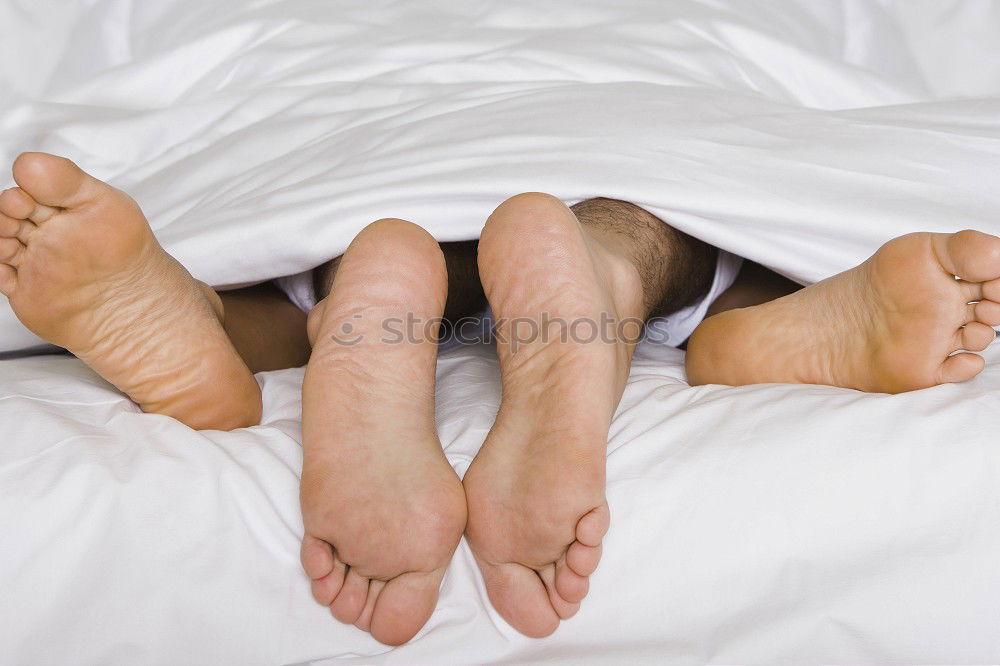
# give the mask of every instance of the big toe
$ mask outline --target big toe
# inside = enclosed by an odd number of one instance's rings
[[[92,197],[100,183],[87,174],[69,159],[41,152],[27,152],[20,155],[15,161],[13,167],[13,174],[15,182],[36,201],[48,206],[68,208],[82,204]]]
[[[985,360],[980,355],[964,352],[951,355],[940,366],[938,379],[940,383],[958,383],[966,381],[978,375],[985,368]]]
[[[541,638],[551,634],[559,627],[560,617],[553,605],[545,585],[536,571],[518,564],[480,565],[489,598],[494,608],[514,629],[527,636],[534,638]]]
[[[950,273],[970,282],[986,282],[1000,277],[1000,237],[974,230],[965,230],[951,235],[940,234],[935,236],[935,251],[942,266]]]
[[[388,581],[380,591],[373,605],[368,629],[374,638],[383,644],[392,645],[399,645],[408,641],[422,628],[432,614],[437,602],[443,571],[429,573],[417,572],[404,574]]]

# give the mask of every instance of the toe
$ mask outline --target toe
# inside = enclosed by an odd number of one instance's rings
[[[959,353],[948,357],[939,368],[939,383],[952,383],[965,381],[977,375],[985,367],[985,361],[981,356],[969,353]]]
[[[101,183],[88,175],[68,159],[45,153],[23,153],[15,161],[13,167],[14,181],[37,202],[45,205],[63,208],[75,207],[87,201],[100,192]]]
[[[444,573],[443,569],[429,573],[421,572],[406,573],[389,580],[381,591],[374,605],[370,625],[371,634],[377,641],[390,645],[397,645],[407,642],[422,628],[432,614],[437,602],[440,586]]]
[[[994,279],[986,282],[982,284],[982,293],[980,298],[969,300],[988,300],[996,302],[1000,302],[1000,279]]]
[[[530,637],[539,638],[552,634],[558,627],[560,619],[549,599],[549,595],[539,575],[533,570],[517,564],[503,564],[499,565],[482,565],[481,569],[489,598],[494,608],[514,629]]]
[[[576,533],[576,540],[587,546],[596,547],[600,544],[610,525],[610,512],[607,504],[604,504],[594,509],[582,517],[577,524]]]
[[[980,351],[985,349],[996,339],[996,333],[992,327],[977,321],[966,323],[966,325],[961,329],[961,349],[969,351]]]
[[[600,545],[596,546],[587,546],[576,540],[569,548],[567,552],[566,559],[567,565],[576,573],[582,576],[589,576],[596,570],[602,555],[602,548]]]
[[[0,212],[0,238],[16,238],[26,245],[31,235],[37,227],[34,223],[28,220],[14,218]]]
[[[300,556],[303,568],[308,576],[312,578],[311,589],[314,598],[320,605],[329,606],[339,593],[343,585],[347,567],[337,559],[328,543],[306,534],[303,539]]]
[[[0,213],[15,219],[25,219],[29,217],[34,210],[37,204],[26,192],[19,188],[11,188],[0,193]]]
[[[934,236],[935,252],[941,264],[948,272],[970,282],[983,282],[1000,277],[1000,237],[973,230],[966,230],[953,234],[940,234]]]
[[[578,574],[568,566],[564,557],[556,566],[554,583],[556,591],[565,601],[572,603],[578,603],[582,601],[589,591],[589,580],[586,576]]]
[[[28,244],[31,236],[37,228],[33,222],[26,220],[20,222],[20,224],[16,234],[17,239],[24,245]]]
[[[16,268],[20,263],[21,257],[25,247],[20,241],[15,238],[0,238],[0,262]]]
[[[557,590],[556,575],[556,565],[550,565],[537,572],[538,577],[540,578],[548,594],[548,601],[557,615],[562,620],[569,619],[579,611],[581,605],[579,601],[570,601],[562,597]]]
[[[300,561],[305,572],[311,579],[319,579],[333,572],[335,559],[332,547],[326,542],[307,534],[303,538],[300,550]]]
[[[335,618],[344,623],[352,624],[358,621],[365,606],[367,599],[370,580],[358,574],[353,568],[349,568],[347,572],[343,586],[331,604],[331,611]]]
[[[956,280],[955,282],[959,287],[966,302],[971,302],[980,300],[983,296],[983,287],[982,283],[976,282],[971,282],[963,280]]]
[[[17,236],[21,228],[22,220],[12,217],[0,212],[0,237],[4,237],[8,238]]]
[[[1000,326],[1000,303],[989,300],[984,300],[977,303],[974,308],[974,316],[975,320],[989,326]]]
[[[311,586],[311,591],[314,598],[320,605],[329,606],[337,596],[343,586],[346,570],[344,566],[335,569],[328,575],[312,581]]]
[[[378,580],[371,580],[365,605],[358,620],[353,624],[364,631],[370,631],[372,617],[376,602],[386,583]]]
[[[0,193],[0,214],[19,220],[25,221],[29,220],[35,223],[44,223],[60,211],[60,209],[40,204],[21,188],[13,188]]]
[[[12,266],[0,264],[0,292],[5,296],[10,297],[13,293],[16,286],[16,279],[17,275],[16,271]]]

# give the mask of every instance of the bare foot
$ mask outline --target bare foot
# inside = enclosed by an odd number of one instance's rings
[[[468,537],[494,608],[515,628],[528,636],[546,636],[577,611],[601,556],[601,543],[610,521],[605,495],[605,466],[608,429],[627,380],[633,345],[610,338],[584,342],[592,330],[585,323],[641,317],[642,297],[639,275],[626,258],[596,241],[564,204],[551,196],[533,193],[510,198],[493,213],[486,225],[479,246],[480,275],[498,326],[498,352],[502,381],[502,401],[496,422],[464,479],[469,509]],[[547,337],[531,336],[531,321],[542,327],[546,319],[563,318],[569,331],[554,323],[547,327]]]
[[[196,280],[159,246],[138,206],[129,196],[86,174],[69,160],[44,153],[24,153],[14,162],[13,173],[18,186],[0,194],[0,292],[7,296],[16,315],[27,328],[53,344],[66,348],[138,403],[144,411],[172,416],[194,428],[232,429],[258,423],[261,406],[259,386],[230,343],[220,323],[221,305],[214,291]]]
[[[465,526],[466,504],[460,480],[445,459],[436,432],[434,414],[436,330],[424,339],[396,339],[409,313],[425,322],[442,316],[448,288],[443,257],[437,242],[419,227],[400,220],[381,220],[367,227],[352,243],[338,265],[331,293],[310,315],[310,333],[315,344],[303,385],[304,458],[301,500],[306,533],[302,546],[302,565],[311,579],[314,599],[329,607],[337,619],[371,632],[377,640],[391,645],[406,642],[425,624],[435,607],[441,581]]]
[[[914,233],[891,240],[861,265],[785,297],[758,306],[728,311],[709,318],[696,330],[688,345],[687,368],[691,384],[807,383],[832,385],[872,392],[898,393],[972,378],[984,368],[983,357],[966,352],[983,350],[996,338],[992,326],[1000,325],[1000,238],[969,230],[953,234]]]

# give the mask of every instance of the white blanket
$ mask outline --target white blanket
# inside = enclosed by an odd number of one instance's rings
[[[504,2],[92,0],[71,5],[53,1],[0,3],[0,164],[29,148],[64,154],[138,198],[166,248],[208,283],[229,287],[303,270],[341,252],[359,228],[380,216],[411,218],[443,240],[475,237],[494,205],[518,191],[543,190],[571,201],[598,194],[632,200],[695,235],[808,283],[854,264],[890,237],[913,230],[1000,229],[1000,4],[933,0]],[[518,635],[492,612],[464,542],[449,571],[436,614],[413,643],[390,651],[356,629],[339,625],[313,603],[298,564],[299,370],[263,374],[265,425],[232,433],[196,433],[165,417],[146,415],[74,359],[42,357],[0,362],[0,663],[129,664],[280,664],[332,657],[348,663],[655,663],[988,662],[1000,655],[1000,449],[1000,376],[995,365],[973,382],[894,397],[807,386],[687,387],[679,350],[643,348],[610,435],[608,479],[614,523],[583,611],[551,637],[537,642]],[[488,348],[446,354],[439,369],[438,428],[451,463],[462,474],[481,443],[498,405],[496,366]],[[0,351],[37,345],[5,310],[0,313]]]
[[[141,203],[164,245],[198,278],[222,287],[303,271],[340,253],[361,227],[382,216],[407,217],[444,240],[474,238],[497,203],[520,191],[544,190],[569,201],[600,194],[634,201],[704,240],[764,263],[801,282],[811,282],[855,264],[889,238],[912,230],[1000,229],[1000,122],[1000,8],[994,2],[659,2],[372,2],[117,0],[69,10],[58,3],[0,4],[4,61],[0,65],[0,163],[7,165],[20,150],[37,149],[63,154],[130,193]],[[24,346],[29,339],[7,313],[0,328],[0,351]]]

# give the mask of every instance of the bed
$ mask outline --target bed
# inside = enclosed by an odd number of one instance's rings
[[[541,189],[570,202],[599,194],[634,201],[688,232],[807,284],[856,264],[889,238],[910,231],[973,228],[1000,234],[1000,6],[992,2],[853,0],[761,2],[447,2],[258,0],[236,3],[95,1],[68,6],[50,1],[0,4],[0,164],[27,148],[65,154],[138,199],[164,246],[199,278],[224,289],[302,271],[339,253],[366,223],[387,215],[412,219],[445,241],[475,237],[492,208],[513,193]],[[689,387],[680,350],[642,343],[608,442],[608,495],[614,521],[582,611],[547,639],[517,635],[492,609],[464,541],[449,568],[436,613],[412,642],[390,650],[314,603],[299,564],[300,368],[258,374],[265,401],[262,425],[232,432],[195,432],[166,417],[145,414],[76,359],[56,353],[20,326],[3,302],[0,316],[0,664],[739,663],[997,663],[1000,649],[1000,349],[988,349],[988,370],[971,382],[893,396],[813,386]],[[500,400],[493,349],[473,345],[444,353],[438,368],[437,425],[448,459],[462,475],[485,437]]]

